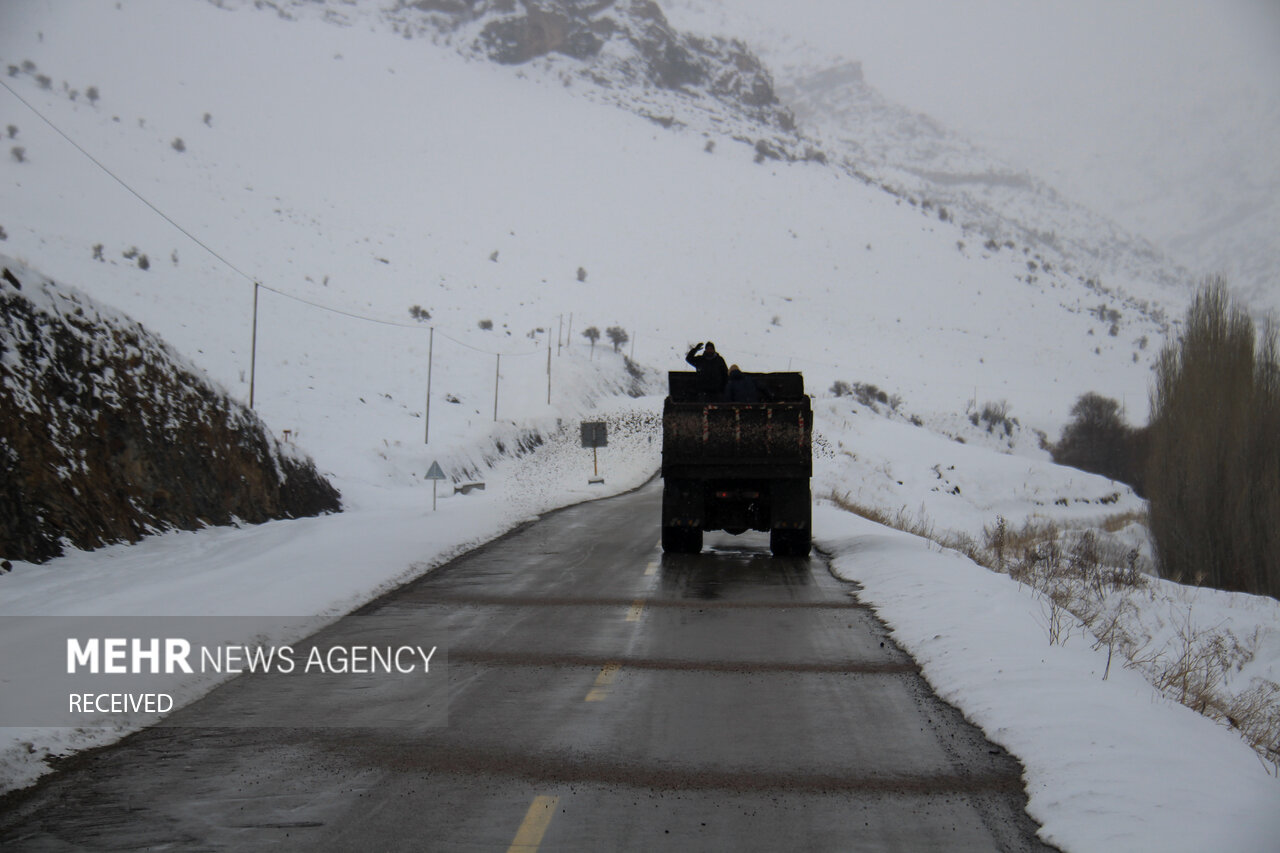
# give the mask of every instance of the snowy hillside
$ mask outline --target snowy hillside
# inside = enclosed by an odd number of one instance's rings
[[[204,360],[216,377],[247,394],[253,280],[297,297],[377,319],[409,324],[413,304],[432,312],[432,325],[486,352],[528,352],[544,344],[526,335],[575,315],[574,346],[586,324],[624,326],[634,338],[636,360],[669,367],[690,343],[710,338],[745,368],[801,367],[820,390],[836,379],[874,381],[924,410],[962,411],[970,401],[1007,398],[1023,420],[1055,434],[1075,396],[1088,389],[1126,400],[1136,420],[1145,408],[1148,364],[1164,327],[1153,307],[1167,291],[1141,281],[1123,282],[1134,303],[1088,288],[1060,266],[1045,271],[1029,253],[984,250],[980,237],[828,165],[756,160],[755,143],[688,125],[670,128],[580,97],[556,75],[468,60],[370,23],[349,27],[196,3],[60,6],[49,21],[20,5],[1,42],[4,63],[36,66],[5,81],[133,188],[236,267],[224,265],[138,201],[8,94],[3,123],[16,125],[25,156],[4,162],[6,206],[7,249],[58,278],[97,281],[100,295]],[[272,422],[280,389],[316,385],[316,395],[336,393],[310,377],[355,368],[331,329],[377,342],[354,345],[373,368],[359,378],[365,389],[414,409],[425,385],[426,334],[340,320],[271,293],[263,295],[259,406]],[[650,89],[646,95],[684,113],[685,94]],[[300,359],[291,334],[331,342]],[[1095,312],[1103,305],[1121,314],[1115,336]],[[153,263],[145,272],[121,255],[136,246]],[[420,431],[407,414],[400,440]]]
[[[865,81],[903,120],[899,130],[920,138],[915,146],[874,151],[876,161],[893,169],[945,173],[940,154],[973,154],[977,142],[981,160],[997,160],[999,177],[1016,179],[1023,196],[1042,179],[1053,187],[1052,207],[1084,206],[1152,243],[1196,278],[1220,272],[1262,312],[1280,309],[1280,290],[1277,286],[1280,164],[1271,142],[1280,130],[1280,10],[1271,2],[1228,0],[1210,6],[1190,0],[1139,0],[1119,5],[1102,0],[1063,4],[1026,4],[1001,0],[941,5],[922,0],[885,4],[869,0],[811,0],[785,5],[759,0],[669,0],[667,14],[683,29],[745,38],[775,72],[779,92],[800,118],[815,103],[813,89],[853,62],[865,70]],[[866,95],[843,85],[820,98],[847,134],[875,122],[880,132],[897,128],[893,122],[838,113],[867,105]],[[876,140],[861,136],[857,141],[876,149]],[[958,186],[951,179],[930,191]]]
[[[930,679],[963,678],[994,632],[1011,651],[998,696],[952,684],[946,698],[990,725],[998,742],[1040,743],[1027,777],[1034,815],[1065,850],[1122,849],[1159,817],[1165,848],[1177,847],[1180,827],[1206,825],[1255,849],[1270,827],[1248,809],[1278,801],[1263,764],[1237,734],[1124,675],[1097,687],[1108,651],[1083,638],[1068,649],[1046,642],[1042,594],[965,561],[955,585],[998,585],[1009,608],[995,614],[971,590],[944,636],[921,629],[908,604],[952,589],[934,576],[962,559],[916,540],[891,539],[834,506],[846,497],[977,539],[999,517],[1086,526],[1142,508],[1125,486],[1052,465],[1039,438],[1056,439],[1077,396],[1089,390],[1123,401],[1130,422],[1145,422],[1151,364],[1186,306],[1173,269],[1136,238],[860,85],[854,127],[816,122],[825,89],[776,79],[743,42],[691,38],[642,1],[601,5],[515,26],[496,4],[124,0],[120,3],[17,1],[0,12],[0,120],[10,149],[0,161],[0,250],[41,273],[76,286],[155,331],[245,402],[280,436],[306,450],[342,493],[346,512],[329,518],[161,536],[136,546],[75,553],[44,568],[21,564],[1,580],[3,613],[262,613],[272,606],[297,620],[262,629],[273,637],[298,635],[552,507],[639,486],[658,469],[656,421],[665,370],[681,369],[689,345],[708,340],[746,371],[799,370],[815,396],[817,536],[919,657]],[[1232,695],[1280,678],[1280,616],[1273,603],[1194,599],[1168,612],[1232,614],[1231,630],[1253,635],[1253,660],[1229,679]],[[43,757],[112,740],[120,731],[14,729],[3,751],[4,785],[25,784],[45,770]],[[1185,750],[1155,768],[1090,753],[1088,773],[1053,738],[1082,719],[1083,738],[1111,744],[1142,728],[1185,738]],[[576,443],[578,421],[607,419],[618,440],[601,456],[606,486],[587,485],[593,461]],[[875,385],[885,396],[875,408],[829,392],[836,382]],[[555,47],[526,62],[500,61],[535,31]],[[1206,755],[1223,796],[1189,803]],[[1007,433],[975,424],[985,403],[1006,404]],[[1153,650],[1176,646],[1173,615],[1149,628]],[[587,342],[587,328],[626,330],[626,343]],[[1051,689],[1067,694],[1056,708],[1017,699]],[[1122,527],[1113,540],[1143,554],[1138,527]],[[863,553],[892,555],[895,572],[857,558]],[[1125,709],[1125,729],[1111,730],[1111,707]],[[1086,788],[1100,780],[1114,796],[1094,798]],[[1083,715],[1069,687],[1094,700]],[[988,714],[1001,703],[1023,719]],[[437,461],[448,481],[426,479]]]

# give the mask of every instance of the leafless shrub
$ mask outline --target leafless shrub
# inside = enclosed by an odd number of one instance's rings
[[[1059,595],[1050,595],[1042,601],[1042,612],[1045,617],[1049,645],[1065,645],[1071,635],[1075,620],[1071,613],[1064,607]]]
[[[1262,679],[1255,679],[1251,687],[1236,696],[1225,707],[1222,718],[1238,730],[1263,758],[1269,761],[1276,770],[1276,774],[1280,776],[1280,684]]]
[[[1001,427],[1007,436],[1011,436],[1014,428],[1018,423],[1017,419],[1009,417],[1010,406],[1008,402],[1003,400],[998,402],[986,402],[977,418],[986,425],[987,432],[994,432],[997,427]]]
[[[997,520],[994,526],[984,528],[984,531],[987,547],[991,551],[994,563],[992,567],[998,571],[1004,571],[1006,561],[1005,558],[1008,539],[1008,532],[1006,519],[1002,516],[997,516]]]
[[[1216,693],[1229,673],[1251,660],[1256,652],[1257,636],[1243,643],[1230,631],[1222,628],[1202,629],[1194,623],[1192,610],[1187,610],[1179,627],[1177,636],[1171,644],[1154,650],[1147,644],[1135,650],[1128,666],[1144,669],[1156,686],[1183,704],[1203,714],[1215,716],[1221,703]]]

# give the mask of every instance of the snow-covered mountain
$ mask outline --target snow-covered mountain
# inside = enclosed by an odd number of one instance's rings
[[[278,434],[308,451],[343,494],[345,513],[319,519],[157,537],[134,547],[73,553],[45,567],[19,565],[5,580],[4,613],[294,613],[296,637],[540,511],[601,494],[574,430],[583,417],[610,422],[606,492],[642,484],[658,466],[654,424],[662,371],[681,368],[689,345],[710,339],[745,370],[800,369],[817,401],[815,489],[826,539],[852,577],[905,625],[947,614],[946,634],[921,628],[912,650],[965,713],[995,709],[995,738],[1031,744],[1028,787],[1037,816],[1066,849],[1118,848],[1158,821],[1163,850],[1236,834],[1270,840],[1252,804],[1274,800],[1262,768],[1241,739],[1138,686],[1100,679],[1103,662],[1088,641],[1049,647],[1038,620],[1044,601],[1011,580],[966,563],[951,580],[970,587],[964,602],[932,576],[961,558],[896,543],[832,507],[837,492],[977,539],[996,516],[1086,524],[1104,512],[1140,510],[1140,500],[1116,483],[1052,465],[1036,431],[1055,439],[1078,395],[1091,390],[1123,401],[1131,422],[1145,419],[1150,366],[1186,303],[1178,269],[1147,243],[874,90],[847,64],[778,73],[748,42],[685,31],[652,2],[122,0],[118,3],[11,0],[0,11],[0,120],[9,150],[0,159],[0,252],[139,321],[243,400]],[[1256,638],[1257,657],[1232,688],[1275,680],[1275,607],[1189,591],[1153,604],[1151,648],[1176,648],[1182,615],[1210,613],[1232,632]],[[118,731],[14,729],[0,755],[6,787],[45,772],[42,756],[104,742]],[[1000,404],[1005,432],[974,424],[986,403]],[[586,329],[625,329],[627,341],[587,343]],[[1010,604],[996,614],[980,590],[990,580]],[[1141,529],[1127,522],[1115,535],[1137,553]],[[827,392],[837,381],[865,392],[868,403]],[[1062,701],[1018,704],[1019,689]],[[427,481],[434,461],[452,482]],[[1081,716],[1075,696],[1099,697]],[[486,491],[452,490],[480,478]],[[1184,748],[1166,756],[1171,731]],[[1194,790],[1206,778],[1231,784]]]
[[[835,130],[853,134],[878,121],[855,113],[867,105],[867,83],[904,118],[902,129],[922,137],[922,145],[902,145],[904,134],[888,133],[888,146],[873,141],[894,125],[881,120],[869,146],[879,164],[910,172],[941,173],[952,187],[955,176],[931,146],[996,161],[996,174],[1028,183],[1031,175],[1055,188],[1051,209],[1069,200],[1111,220],[1102,224],[1124,242],[1148,242],[1185,269],[1189,280],[1220,273],[1262,313],[1280,309],[1275,272],[1280,265],[1280,163],[1272,142],[1280,129],[1280,11],[1270,2],[1231,0],[1209,6],[1189,0],[1138,0],[1122,4],[1091,0],[1070,4],[1027,4],[999,0],[943,5],[917,0],[888,4],[867,0],[808,0],[786,5],[759,0],[668,0],[668,15],[683,29],[742,37],[756,49],[774,73],[778,91],[804,122],[806,104],[834,111]],[[839,82],[840,70],[853,64],[866,68],[866,82],[856,87]],[[1034,224],[1024,204],[1013,218]],[[968,175],[983,174],[972,162],[961,169]]]
[[[482,350],[532,351],[574,314],[574,339],[586,324],[621,325],[631,332],[638,362],[676,366],[688,344],[710,338],[745,368],[799,367],[819,390],[838,379],[876,382],[925,410],[963,411],[966,404],[1004,398],[1029,422],[1055,434],[1075,396],[1089,389],[1125,400],[1137,419],[1145,408],[1148,364],[1182,298],[1161,284],[1163,267],[1091,277],[1071,247],[1092,244],[1088,229],[1034,242],[1011,236],[1012,248],[908,189],[897,195],[849,171],[857,153],[810,151],[815,141],[784,124],[780,110],[715,95],[711,70],[698,84],[662,85],[644,74],[624,75],[641,53],[622,24],[589,61],[558,53],[509,67],[478,57],[487,18],[445,32],[403,22],[453,4],[397,4],[390,20],[380,7],[349,4],[206,4],[11,5],[0,49],[9,87],[58,127],[53,130],[8,92],[3,117],[24,155],[4,161],[6,250],[69,282],[96,281],[101,297],[153,325],[227,384],[247,392],[253,279],[297,299],[414,326],[406,310],[419,304],[438,329]],[[367,382],[412,410],[425,382],[426,332],[346,325],[351,343],[336,345],[331,315],[269,293],[261,306],[260,405],[270,418],[274,387],[333,389],[333,374],[352,369],[342,350],[354,348],[379,365]],[[593,6],[632,21],[654,14],[650,3]],[[699,57],[736,66],[734,50],[722,47]],[[147,271],[123,256],[135,249],[153,261]],[[148,202],[123,190],[87,153]],[[466,50],[441,50],[436,37]]]

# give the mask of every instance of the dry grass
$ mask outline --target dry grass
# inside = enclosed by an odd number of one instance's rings
[[[1143,510],[1130,510],[1132,511],[1111,514],[1103,518],[1098,525],[1101,529],[1109,533],[1116,533],[1134,523],[1138,524],[1145,528],[1149,525],[1148,514]]]
[[[957,550],[984,567],[1006,574],[1039,594],[1049,643],[1058,646],[1078,634],[1092,638],[1094,649],[1107,648],[1108,658],[1103,678],[1108,678],[1115,656],[1125,668],[1137,669],[1162,693],[1213,719],[1222,721],[1237,729],[1275,773],[1280,776],[1280,685],[1257,678],[1246,691],[1234,694],[1224,689],[1230,675],[1252,659],[1259,643],[1258,635],[1241,639],[1224,627],[1205,628],[1195,625],[1190,607],[1184,612],[1175,639],[1157,646],[1143,625],[1141,603],[1154,595],[1149,567],[1139,553],[1111,536],[1136,522],[1146,525],[1145,512],[1116,513],[1086,524],[1080,522],[1066,528],[1048,520],[1031,518],[1015,529],[1002,516],[984,529],[982,544],[962,533],[939,533],[923,512],[913,515],[904,508],[892,513],[854,500],[848,493],[828,496],[836,506],[871,521],[934,541],[943,547]]]
[[[903,507],[892,513],[854,500],[849,493],[832,492],[827,498],[837,507],[876,523],[933,541],[943,547],[959,551],[975,561],[985,565],[981,548],[973,538],[963,533],[938,532],[922,509],[918,515],[913,515]]]

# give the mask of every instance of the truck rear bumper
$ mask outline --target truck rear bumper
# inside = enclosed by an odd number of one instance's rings
[[[764,531],[779,529],[805,530],[809,528],[811,516],[811,493],[808,478],[785,480],[772,479],[760,480],[734,479],[721,480],[668,478],[664,485],[663,526],[707,530],[726,530],[732,533],[739,533],[749,529]]]

